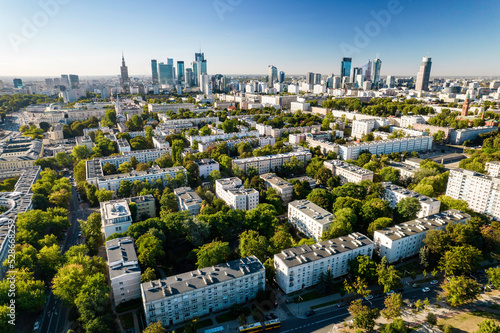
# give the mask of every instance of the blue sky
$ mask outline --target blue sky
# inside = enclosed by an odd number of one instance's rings
[[[270,63],[288,74],[304,74],[308,71],[339,75],[341,57],[352,56],[354,66],[361,66],[378,55],[382,62],[382,75],[417,75],[422,56],[431,56],[433,61],[432,75],[486,75],[500,76],[500,0],[478,0],[474,1],[382,0],[341,1],[335,0],[185,0],[107,1],[85,0],[0,0],[0,76],[57,76],[64,72],[82,75],[118,75],[122,49],[131,75],[150,75],[150,59],[165,61],[167,57],[185,61],[187,67],[200,47],[207,58],[209,74],[265,74]],[[389,13],[390,22],[376,23],[373,13]],[[356,43],[357,31],[370,32],[362,44]],[[44,3],[57,3],[58,8],[51,6],[42,9]],[[32,24],[37,31],[27,29]]]

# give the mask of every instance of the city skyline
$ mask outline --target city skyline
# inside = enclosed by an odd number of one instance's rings
[[[339,75],[339,64],[343,57],[352,57],[352,67],[360,67],[378,54],[383,63],[381,76],[416,76],[422,57],[432,57],[434,64],[432,76],[483,76],[500,75],[500,66],[495,58],[500,50],[498,43],[491,42],[498,39],[500,4],[492,1],[482,1],[458,6],[445,3],[437,3],[426,1],[417,2],[401,1],[358,1],[355,12],[350,4],[315,1],[306,7],[300,1],[277,1],[270,4],[259,0],[252,3],[241,1],[236,5],[231,5],[225,0],[211,2],[193,1],[189,4],[153,2],[145,9],[125,3],[118,6],[92,1],[84,3],[51,0],[58,5],[50,10],[36,2],[29,4],[7,1],[1,14],[0,27],[6,32],[0,41],[0,76],[53,76],[59,73],[72,72],[82,76],[119,75],[122,49],[125,55],[130,76],[151,75],[150,59],[182,61],[189,67],[193,53],[200,49],[210,58],[209,74],[234,74],[251,75],[266,74],[269,63],[288,74],[305,74],[309,72]],[[123,26],[127,20],[141,20],[148,23],[147,33],[133,25]],[[165,19],[165,12],[169,22],[169,30],[165,29],[161,19]],[[294,23],[284,30],[282,18]],[[120,27],[120,34],[114,34],[109,26]],[[38,23],[31,35],[26,33],[33,24]],[[476,52],[487,44],[490,52]],[[190,19],[189,27],[183,24],[186,14]]]

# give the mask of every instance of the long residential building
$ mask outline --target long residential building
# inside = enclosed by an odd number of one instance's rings
[[[482,127],[477,127],[461,129],[456,129],[452,130],[450,137],[450,143],[458,145],[463,144],[465,141],[474,140],[481,134],[489,133],[499,129],[497,126],[484,126]]]
[[[174,325],[215,312],[230,308],[232,305],[244,303],[254,299],[258,292],[265,289],[265,269],[262,263],[254,256],[245,258],[160,279],[144,283],[140,285],[143,304],[147,323],[161,321],[163,326]]]
[[[420,218],[438,213],[440,209],[441,202],[433,198],[426,196],[420,194],[416,192],[397,185],[393,184],[389,182],[383,182],[382,184],[384,188],[384,199],[388,201],[391,208],[395,208],[398,202],[406,198],[417,198],[421,204],[421,208],[417,215],[419,219]]]
[[[138,261],[137,255],[134,246],[133,238],[129,237],[124,237],[111,240],[105,243],[108,266],[109,277],[112,295],[115,306],[127,301],[141,297],[140,287],[141,279],[141,270]]]
[[[332,172],[333,176],[339,176],[342,185],[348,183],[354,183],[358,184],[361,182],[366,180],[373,181],[374,172],[346,162],[337,160],[324,161],[324,166]]]
[[[351,136],[356,137],[360,139],[362,135],[365,135],[380,127],[385,126],[390,126],[390,121],[386,118],[371,118],[373,119],[368,119],[354,120],[352,123],[352,129]]]
[[[221,179],[216,180],[216,193],[217,197],[225,201],[228,206],[232,209],[250,210],[256,208],[259,203],[259,192],[254,189],[245,189],[240,178],[234,177],[231,178]]]
[[[382,229],[374,231],[374,239],[375,245],[379,252],[381,257],[386,257],[389,263],[392,263],[405,258],[417,255],[419,251],[424,245],[423,241],[428,231],[438,229],[445,229],[447,225],[455,223],[465,223],[471,216],[458,210],[449,210],[435,214]]]
[[[446,195],[455,199],[458,199],[466,201],[471,209],[476,212],[486,214],[498,219],[500,218],[500,178],[484,175],[471,170],[459,169],[451,169],[448,180]]]
[[[339,154],[343,160],[353,159],[356,160],[361,152],[366,150],[373,154],[379,155],[383,154],[400,153],[406,151],[410,152],[413,151],[427,151],[432,149],[433,140],[432,136],[413,136],[409,137],[375,141],[358,143],[354,142],[339,146]]]
[[[33,167],[35,161],[43,156],[43,147],[42,140],[23,137],[19,137],[0,143],[0,170],[29,168]]]
[[[252,137],[245,138],[223,141],[213,141],[202,143],[204,142],[198,142],[198,150],[201,152],[205,152],[210,148],[224,143],[231,149],[236,145],[243,142],[247,142],[251,145],[255,147],[263,147],[267,145],[273,146],[275,143],[275,138],[271,137],[257,137],[259,138]]]
[[[174,193],[177,199],[179,211],[188,211],[190,215],[196,215],[200,214],[202,200],[198,194],[190,187],[182,187],[174,189]]]
[[[168,111],[178,112],[181,109],[187,109],[191,111],[194,111],[195,107],[196,107],[194,103],[182,103],[180,104],[148,104],[148,111],[151,112],[156,113],[160,113],[158,112],[164,113]]]
[[[288,204],[288,220],[296,229],[304,234],[309,238],[313,238],[317,241],[321,240],[323,233],[324,232],[330,229],[332,222],[333,224],[334,215],[317,205],[308,200],[296,200]]]
[[[265,136],[271,136],[275,138],[279,138],[285,133],[295,132],[306,133],[310,133],[316,131],[321,131],[321,125],[315,125],[298,127],[290,128],[273,128],[269,125],[260,124],[256,124],[256,128],[260,135]]]
[[[200,135],[195,136],[191,136],[187,135],[186,137],[189,141],[191,146],[193,146],[194,142],[200,142],[205,143],[220,140],[222,141],[243,138],[248,137],[252,137],[259,138],[259,131],[249,131],[247,132],[239,132],[231,133],[217,134],[200,136]]]
[[[311,160],[312,156],[311,152],[308,150],[302,150],[300,151],[291,152],[287,153],[265,156],[245,158],[243,159],[234,159],[232,162],[233,168],[237,167],[243,171],[247,172],[251,166],[256,169],[259,174],[263,174],[271,172],[274,172],[282,167],[284,163],[288,162],[294,157],[303,163],[307,163],[307,161]]]
[[[304,245],[284,250],[279,253],[274,255],[274,266],[276,270],[276,282],[286,295],[317,284],[321,274],[326,274],[329,269],[334,279],[347,274],[349,270],[349,261],[355,259],[358,255],[372,257],[374,244],[368,237],[359,233],[353,233],[349,235],[317,243],[313,245]]]
[[[260,178],[263,179],[265,185],[268,189],[270,187],[274,189],[279,196],[280,196],[282,200],[284,205],[286,205],[292,200],[293,194],[293,185],[290,183],[272,173],[268,173],[266,174],[260,175]]]

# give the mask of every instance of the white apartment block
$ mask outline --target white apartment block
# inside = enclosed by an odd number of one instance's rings
[[[196,192],[192,188],[188,187],[183,187],[174,189],[174,193],[176,196],[178,203],[179,211],[188,211],[190,215],[196,215],[200,214],[202,200]]]
[[[284,250],[279,253],[274,255],[274,266],[276,270],[276,281],[285,294],[289,294],[317,284],[321,274],[330,270],[334,278],[336,278],[347,274],[349,270],[348,262],[354,259],[358,256],[366,256],[372,257],[374,243],[367,237],[359,233],[353,233],[346,236],[317,243],[313,245],[304,245]]]
[[[371,119],[354,120],[352,123],[352,129],[351,136],[356,137],[360,139],[362,135],[365,135],[382,126],[390,126],[390,121],[386,118],[373,118]]]
[[[161,112],[159,113],[164,113],[168,111],[178,112],[180,108],[181,109],[187,109],[191,111],[194,111],[195,107],[196,107],[194,103],[183,103],[179,104],[148,104],[148,111],[151,112],[156,113]]]
[[[160,136],[153,136],[152,140],[153,142],[154,147],[157,149],[165,150],[170,148],[170,145],[168,141],[166,141],[164,137]]]
[[[329,152],[334,152],[332,153],[338,154],[339,150],[339,145],[330,141],[325,140],[321,139],[319,140],[309,139],[308,137],[307,141],[310,148],[315,148],[319,146],[322,154],[327,156]]]
[[[281,198],[283,200],[283,204],[286,205],[292,200],[293,194],[293,185],[290,183],[272,173],[268,173],[266,174],[260,175],[260,178],[264,180],[266,187],[272,187]]]
[[[198,150],[201,152],[205,152],[210,148],[224,143],[231,149],[236,145],[243,142],[247,142],[253,146],[263,147],[267,145],[273,146],[275,143],[275,138],[271,137],[265,137],[253,138],[249,137],[251,138],[246,138],[238,139],[223,141],[213,141],[204,143],[200,142],[198,144]]]
[[[115,233],[121,233],[127,231],[133,221],[131,213],[128,204],[127,200],[123,199],[119,199],[121,200],[116,200],[104,202],[100,202],[100,207],[101,219],[102,225],[101,230],[105,238],[106,238]]]
[[[246,132],[238,132],[232,133],[218,134],[202,136],[186,136],[186,137],[189,141],[191,146],[193,146],[194,141],[205,143],[218,140],[222,140],[222,141],[235,139],[247,137],[259,137],[259,132],[257,131],[250,131]]]
[[[293,145],[297,145],[302,142],[305,142],[306,140],[306,134],[302,133],[297,133],[299,134],[290,134],[289,137],[289,143]]]
[[[108,266],[109,277],[111,290],[115,306],[127,301],[141,297],[140,287],[141,279],[141,270],[138,261],[137,255],[134,247],[134,243],[132,237],[124,237],[111,240],[105,243]]]
[[[323,232],[329,230],[334,218],[333,214],[313,203],[308,200],[296,200],[288,204],[288,220],[296,229],[303,233],[309,238],[313,238],[317,241],[321,240]]]
[[[391,208],[395,208],[398,202],[405,198],[409,198],[411,197],[416,198],[420,201],[421,209],[416,216],[419,218],[439,213],[441,202],[433,198],[428,197],[420,194],[416,192],[388,182],[382,182],[385,191],[384,196],[384,200],[387,200],[389,203]]]
[[[90,136],[78,136],[80,137],[76,137],[75,140],[77,146],[80,145],[86,146],[89,150],[91,152],[94,145],[92,140]]]
[[[400,153],[406,151],[410,152],[413,151],[427,151],[432,149],[433,140],[432,136],[412,136],[410,137],[400,138],[376,141],[355,143],[355,142],[339,146],[339,154],[343,160],[352,159],[356,160],[359,156],[360,152],[367,150],[372,154],[380,155],[383,154]]]
[[[298,102],[292,102],[290,106],[290,110],[293,112],[300,111],[308,111],[310,108],[310,103],[302,102],[296,101]]]
[[[256,208],[259,203],[259,192],[254,189],[245,189],[240,178],[235,177],[229,178],[216,180],[216,193],[217,197],[225,201],[228,206],[232,209],[250,210]]]
[[[117,142],[120,153],[129,152],[131,152],[131,147],[129,143],[126,139],[118,139]]]
[[[460,129],[456,129],[451,132],[450,137],[450,143],[458,145],[462,144],[466,141],[470,140],[474,140],[481,134],[492,132],[499,129],[495,126],[485,126],[483,127],[479,127]]]
[[[425,217],[403,223],[390,227],[378,230],[374,232],[374,239],[375,245],[379,252],[381,257],[386,257],[389,263],[395,262],[401,259],[407,258],[418,254],[420,249],[424,246],[423,240],[429,230],[441,229],[445,229],[448,224],[463,223],[470,219],[470,215],[457,210],[450,210]]]
[[[400,122],[400,127],[404,128],[408,128],[413,126],[415,124],[425,124],[426,122],[424,118],[422,116],[418,115],[414,115],[412,116],[402,116]]]
[[[265,269],[261,262],[254,255],[245,258],[161,279],[144,283],[140,287],[147,324],[159,321],[165,326],[174,325],[215,312],[230,308],[234,304],[241,304],[254,299],[259,291],[265,289]]]
[[[215,170],[219,171],[220,167],[219,163],[212,159],[203,159],[194,161],[198,166],[199,168],[199,176],[204,178],[206,181],[209,177],[209,174],[213,171]]]
[[[485,169],[490,177],[499,177],[500,175],[500,162],[496,161],[489,161],[491,162],[486,162]]]
[[[283,164],[289,161],[294,157],[303,163],[307,163],[307,161],[311,160],[312,156],[311,152],[308,150],[302,150],[304,151],[299,151],[273,155],[247,158],[241,159],[234,159],[232,162],[233,168],[236,167],[240,168],[243,172],[247,172],[251,166],[252,167],[255,168],[259,174],[263,174],[275,171],[283,166]]]
[[[468,204],[470,209],[476,212],[486,214],[494,217],[498,219],[500,218],[500,178],[493,177],[480,174],[474,171],[461,169],[452,169],[450,171],[447,188],[446,195],[456,199],[465,200]]]
[[[97,185],[96,185],[99,189],[103,188],[107,190],[113,191],[116,193],[122,181],[127,180],[133,182],[137,180],[143,182],[145,181],[154,182],[161,178],[164,186],[168,185],[169,178],[174,178],[180,172],[186,174],[187,172],[184,167],[173,167],[171,168],[166,168],[162,169],[158,168],[152,168],[146,171],[133,171],[129,173],[110,175],[104,176],[97,178]]]
[[[324,162],[324,166],[332,172],[333,176],[339,176],[341,181],[341,185],[348,183],[354,183],[358,184],[361,182],[366,180],[373,181],[374,172],[340,160],[331,160]]]

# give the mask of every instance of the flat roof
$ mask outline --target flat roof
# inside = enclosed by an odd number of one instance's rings
[[[178,198],[181,201],[187,206],[189,206],[198,205],[202,203],[202,200],[198,194],[190,187],[183,187],[175,189],[174,188],[174,193]]]
[[[148,282],[141,284],[144,303],[150,302],[196,290],[208,286],[215,285],[241,277],[265,271],[264,267],[260,261],[254,256],[244,258],[209,267],[191,271],[161,279]]]
[[[443,226],[445,226],[450,223],[455,223],[467,220],[472,216],[461,211],[452,209],[432,215],[406,222],[400,224],[375,231],[375,234],[380,234],[384,235],[392,240],[396,240],[417,234]]]
[[[367,175],[374,174],[374,172],[352,164],[339,160],[332,160],[328,161],[325,161],[324,164],[329,164],[336,168],[341,169],[348,170],[348,171],[362,175]]]
[[[105,224],[114,224],[110,222],[111,219],[115,219],[120,217],[131,216],[130,208],[129,208],[127,200],[123,199],[118,199],[120,200],[115,200],[104,202],[101,205],[104,211],[105,216],[103,216],[103,220]]]
[[[312,155],[310,154],[312,153],[308,150],[303,150],[299,151],[296,151],[287,153],[271,155],[255,157],[251,157],[242,159],[234,159],[233,162],[236,163],[243,163],[257,161],[261,161],[274,159],[285,158],[292,156]]]
[[[286,249],[274,256],[281,259],[288,268],[299,266],[306,263],[319,260],[366,246],[373,244],[373,241],[363,234],[357,233],[353,233],[349,235],[317,243],[313,245],[304,245]]]
[[[423,202],[428,203],[437,201],[436,199],[423,195],[411,190],[405,188],[394,184],[390,182],[383,182],[382,185],[386,191],[390,191],[398,193],[407,197],[412,197],[416,198],[421,202]]]
[[[109,267],[109,271],[110,279],[124,274],[141,272],[138,262],[137,255],[134,246],[134,242],[132,237],[122,237],[105,242],[107,258]]]
[[[311,218],[315,220],[316,222],[324,225],[333,222],[334,215],[321,207],[315,204],[308,200],[304,199],[305,200],[298,200],[290,202],[289,205],[299,210],[306,215]]]
[[[268,173],[260,175],[260,178],[264,180],[265,182],[269,182],[272,186],[280,188],[284,188],[293,187],[293,185],[282,178],[273,173]]]

